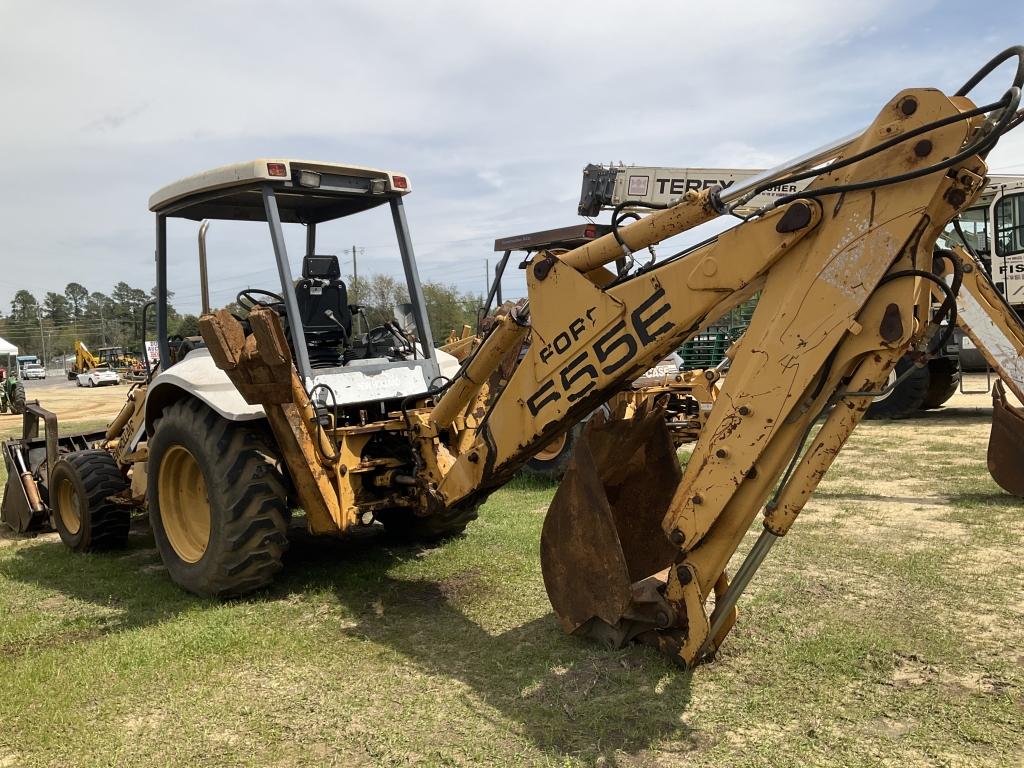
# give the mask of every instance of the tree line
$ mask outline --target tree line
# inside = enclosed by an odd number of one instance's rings
[[[146,291],[121,281],[115,284],[109,293],[92,292],[78,282],[68,283],[61,292],[47,291],[41,300],[25,288],[17,291],[10,303],[10,312],[5,315],[0,310],[0,336],[17,346],[20,354],[35,355],[51,364],[64,355],[74,354],[75,340],[80,341],[93,350],[103,347],[120,346],[138,355],[142,345],[141,308],[156,295],[156,288]],[[458,333],[465,323],[474,327],[483,300],[480,294],[462,293],[453,285],[431,281],[422,284],[424,299],[435,341],[444,339],[452,329]],[[373,274],[347,280],[349,303],[362,306],[371,327],[392,319],[395,305],[409,301],[405,284],[388,275]],[[179,314],[169,302],[168,327],[171,336],[192,336],[198,334],[198,318],[192,313]],[[151,311],[148,320],[147,338],[155,339],[155,319]],[[238,312],[238,306],[231,302],[228,308]]]
[[[435,342],[442,341],[452,332],[460,333],[464,324],[476,328],[477,316],[482,307],[484,298],[481,294],[460,292],[456,286],[435,281],[428,281],[421,284],[428,319]],[[357,281],[350,275],[346,282],[350,304],[362,306],[370,326],[378,325],[392,319],[396,305],[409,302],[409,298],[405,283],[383,273],[366,276],[360,275]]]
[[[75,341],[80,341],[92,350],[108,346],[120,346],[135,354],[140,354],[142,344],[141,309],[155,294],[155,288],[147,291],[122,281],[115,284],[109,293],[90,291],[78,282],[67,283],[63,291],[46,291],[41,301],[31,292],[24,289],[17,291],[11,301],[9,314],[0,313],[0,336],[19,347],[19,354],[35,355],[51,364],[63,355],[74,354]],[[192,314],[181,315],[169,305],[168,325],[172,334],[192,335],[198,331],[198,319]],[[151,311],[148,321],[151,327],[155,321]],[[152,326],[146,334],[153,339]]]

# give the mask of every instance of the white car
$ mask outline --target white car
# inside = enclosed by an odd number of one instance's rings
[[[120,383],[120,379],[118,373],[106,367],[98,367],[77,375],[77,386],[82,387],[93,387],[107,385],[116,385]]]
[[[21,378],[25,380],[34,379],[45,380],[46,376],[45,368],[41,365],[37,364],[31,364],[23,366],[21,373]]]

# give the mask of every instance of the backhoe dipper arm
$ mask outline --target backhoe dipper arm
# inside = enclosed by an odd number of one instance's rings
[[[751,323],[734,352],[731,369],[681,480],[674,453],[664,451],[655,413],[630,424],[592,420],[545,522],[542,552],[545,580],[555,610],[567,631],[593,634],[614,645],[638,636],[688,665],[719,644],[733,622],[735,600],[772,541],[785,533],[898,359],[929,331],[932,250],[939,232],[979,191],[987,169],[981,158],[967,151],[982,120],[968,99],[921,88],[900,93],[841,155],[853,162],[834,162],[800,197],[724,233],[711,243],[621,281],[613,281],[602,265],[622,254],[622,245],[611,235],[563,255],[538,254],[527,269],[531,347],[504,387],[497,390],[457,382],[438,403],[445,420],[435,426],[467,425],[452,444],[467,445],[435,487],[448,506],[467,502],[497,486],[534,451],[688,338],[760,289],[761,295]],[[704,191],[619,230],[628,250],[635,250],[714,217],[713,196]],[[725,574],[726,564],[774,487],[778,489],[767,507],[763,540],[731,586]],[[497,331],[487,338],[465,371],[471,382],[483,382],[491,369],[473,362],[499,359],[511,333]],[[836,405],[802,458],[798,455],[816,417],[832,402]],[[915,173],[945,158],[959,158],[949,172]],[[718,593],[716,614],[709,619],[703,606],[712,592]],[[657,531],[659,523],[664,535],[637,539],[637,531]],[[891,137],[908,134],[912,140],[892,144]]]
[[[1024,326],[1017,314],[1007,303],[990,279],[980,260],[962,248],[955,247],[952,255],[962,264],[962,283],[957,294],[957,324],[971,339],[1001,380],[1020,401],[1024,402]],[[952,266],[944,264],[944,273],[947,283],[953,283]],[[936,298],[941,298],[941,293],[936,292]]]
[[[957,324],[971,339],[999,378],[993,387],[993,423],[988,449],[988,468],[994,480],[1008,493],[1024,497],[1024,474],[1020,470],[1020,459],[1024,452],[1024,410],[1008,402],[1003,385],[1011,391],[1020,402],[1024,402],[1024,324],[993,284],[980,260],[960,246],[944,252],[941,265],[946,282],[952,286],[960,281],[957,297]]]

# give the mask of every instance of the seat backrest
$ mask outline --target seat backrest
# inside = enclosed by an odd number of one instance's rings
[[[309,340],[327,343],[336,343],[351,335],[352,320],[347,298],[347,289],[340,277],[340,265],[335,255],[308,255],[303,258],[302,278],[296,285],[296,296],[304,330]],[[344,333],[327,314],[329,310],[344,327]]]

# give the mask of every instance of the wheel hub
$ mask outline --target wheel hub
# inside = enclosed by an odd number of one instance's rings
[[[567,433],[562,434],[544,446],[534,457],[535,460],[544,461],[550,461],[556,458],[563,450],[567,439]]]
[[[77,534],[81,526],[81,506],[79,496],[70,478],[64,478],[57,490],[57,505],[62,524],[70,535]]]
[[[160,464],[158,486],[160,518],[168,540],[177,555],[185,562],[194,563],[200,560],[205,553],[209,542],[211,527],[211,513],[204,476],[198,462],[187,449],[179,445],[174,445],[168,448]]]

